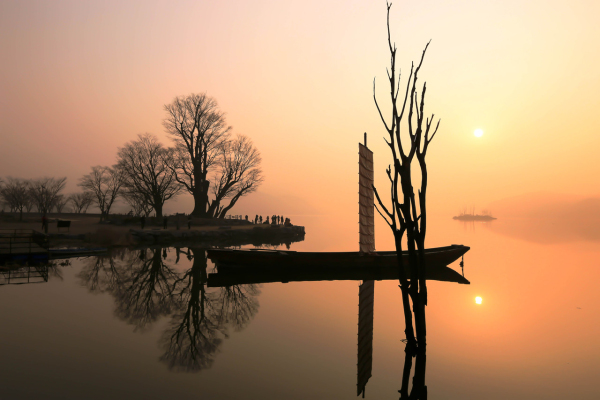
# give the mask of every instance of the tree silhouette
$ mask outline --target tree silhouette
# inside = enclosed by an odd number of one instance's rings
[[[391,117],[389,123],[384,116],[377,101],[374,80],[373,87],[373,96],[375,104],[389,137],[386,141],[392,155],[393,167],[389,165],[386,171],[390,185],[391,206],[386,206],[375,187],[374,189],[377,200],[376,208],[393,232],[397,254],[401,254],[405,233],[410,265],[410,283],[405,275],[400,256],[398,263],[406,329],[405,330],[408,351],[415,351],[419,347],[424,353],[426,344],[426,332],[425,309],[427,302],[427,290],[425,278],[426,269],[424,247],[427,226],[426,195],[428,176],[426,161],[427,150],[439,127],[439,121],[433,126],[434,115],[425,119],[424,111],[426,88],[425,82],[420,90],[417,85],[418,77],[429,43],[425,46],[418,66],[412,65],[407,82],[404,96],[400,98],[400,74],[396,66],[396,46],[392,43],[389,24],[391,4],[387,3],[387,38],[390,55],[390,67],[388,71],[388,77],[390,89]],[[417,200],[414,193],[413,175],[420,172],[420,187]],[[409,297],[412,302],[416,331],[416,339],[414,332]],[[412,167],[416,160],[419,170],[414,171]],[[406,133],[402,130],[403,120],[406,126]]]

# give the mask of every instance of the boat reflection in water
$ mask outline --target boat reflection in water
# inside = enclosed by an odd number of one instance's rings
[[[363,280],[359,293],[357,394],[365,394],[366,385],[371,375],[373,344],[373,311],[375,284],[374,279],[397,279],[397,272],[380,269],[375,273],[363,273],[358,268],[347,271],[337,268],[321,271],[310,268],[248,268],[229,266],[209,266],[206,250],[201,248],[175,248],[176,259],[168,258],[166,247],[134,251],[122,250],[109,256],[89,258],[78,275],[82,285],[92,292],[112,294],[116,304],[115,315],[139,331],[145,330],[162,317],[168,317],[169,321],[159,340],[158,344],[162,352],[160,359],[170,370],[186,372],[200,371],[211,367],[222,344],[231,330],[240,331],[246,327],[258,311],[259,284],[273,282],[332,280]],[[425,354],[417,355],[415,361],[415,373],[409,397],[409,379],[413,362],[413,356],[406,354],[401,393],[402,398],[423,398],[426,388],[424,384],[425,364]],[[428,279],[468,284],[468,280],[452,269],[442,265],[428,269]],[[177,264],[184,257],[191,261],[191,267],[183,272]]]

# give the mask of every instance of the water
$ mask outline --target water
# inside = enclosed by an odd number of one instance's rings
[[[167,249],[166,259],[149,249],[141,261],[139,251],[121,251],[110,259],[75,259],[69,265],[52,267],[47,283],[0,286],[0,338],[2,357],[0,368],[0,399],[44,398],[49,399],[162,398],[243,399],[351,399],[356,397],[358,282],[350,281],[263,284],[229,289],[198,287],[199,269],[181,252],[178,263],[175,249]],[[457,243],[472,246],[465,258],[465,275],[472,285],[429,282],[428,335],[426,382],[430,399],[600,399],[597,377],[600,367],[600,292],[597,288],[599,245],[595,235],[571,235],[545,240],[552,224],[539,224],[523,220],[465,224],[446,218],[432,218],[427,247]],[[380,281],[375,284],[374,334],[372,375],[366,387],[366,399],[398,398],[404,361],[403,322],[397,281]],[[336,217],[296,217],[293,222],[306,225],[306,241],[292,244],[292,250],[315,251],[346,251],[357,250],[357,223]],[[376,232],[377,250],[392,250],[392,239],[381,223]],[[202,303],[207,317],[198,325]],[[190,336],[201,346],[190,351]],[[475,304],[475,296],[482,296],[482,305]],[[189,358],[192,351],[203,357]]]

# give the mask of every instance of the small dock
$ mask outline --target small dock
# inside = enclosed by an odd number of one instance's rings
[[[49,241],[48,236],[38,231],[25,229],[0,229],[0,265],[9,262],[47,262],[49,258]]]

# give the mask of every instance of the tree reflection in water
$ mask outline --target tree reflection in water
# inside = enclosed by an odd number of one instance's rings
[[[177,294],[181,307],[178,312],[173,315],[168,328],[163,334],[159,344],[165,350],[160,360],[168,365],[169,369],[180,371],[195,371],[210,368],[223,340],[228,337],[228,329],[231,325],[236,331],[243,329],[258,310],[258,302],[256,298],[260,290],[254,285],[243,285],[207,290],[207,260],[205,251],[201,249],[190,249],[193,256],[193,266],[175,284]]]
[[[427,387],[425,384],[426,358],[426,351],[421,351],[417,352],[415,360],[415,366],[412,387],[409,393],[409,381],[413,362],[414,352],[410,351],[405,351],[405,361],[403,371],[401,389],[399,390],[400,396],[400,400],[411,399],[427,400]]]
[[[193,262],[191,268],[183,273],[168,265],[163,247],[138,251],[125,251],[106,257],[89,258],[79,275],[79,279],[91,292],[112,294],[116,302],[115,315],[140,330],[147,329],[163,315],[171,318],[159,340],[159,346],[164,353],[159,358],[170,370],[192,372],[210,368],[222,343],[228,336],[229,328],[238,331],[246,327],[258,310],[259,304],[257,298],[260,292],[257,285],[241,285],[219,288],[207,288],[208,264],[204,249],[176,249],[177,263],[182,252]]]
[[[178,274],[174,269],[165,264],[161,256],[161,249],[153,249],[149,258],[143,249],[136,258],[135,253],[130,253],[129,261],[125,264],[130,268],[123,269],[121,283],[114,292],[117,306],[115,313],[119,318],[135,326],[136,329],[145,329],[160,317],[170,315],[177,307],[173,294],[173,282],[177,280]]]
[[[109,256],[98,256],[85,259],[83,267],[78,275],[80,282],[83,286],[87,287],[90,292],[95,293],[113,293],[121,283],[120,279],[122,274],[118,271],[119,267],[117,264],[118,256],[122,261],[123,251],[113,253]]]

